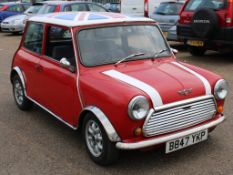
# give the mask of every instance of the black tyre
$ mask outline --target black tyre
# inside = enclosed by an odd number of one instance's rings
[[[32,106],[33,103],[26,97],[24,92],[24,88],[20,79],[18,76],[15,76],[13,79],[12,84],[13,82],[13,93],[15,101],[18,107],[22,110],[29,110]]]
[[[109,140],[107,135],[102,125],[99,121],[95,116],[91,114],[87,114],[84,119],[83,124],[82,131],[83,137],[85,141],[85,145],[89,155],[94,162],[100,165],[105,166],[113,163],[118,160],[119,156],[119,150],[116,149],[115,143],[114,143]]]
[[[203,56],[205,54],[206,50],[205,48],[201,47],[188,46],[188,49],[190,53],[194,56]]]
[[[21,33],[19,32],[12,32],[12,35],[19,35]]]

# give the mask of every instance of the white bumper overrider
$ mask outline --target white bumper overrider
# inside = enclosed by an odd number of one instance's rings
[[[155,145],[161,144],[171,140],[185,136],[196,132],[210,128],[216,126],[221,123],[225,120],[225,116],[222,116],[217,119],[206,124],[200,126],[176,133],[164,136],[157,138],[155,138],[148,140],[132,143],[128,143],[118,142],[116,143],[116,147],[119,149],[126,150],[130,150],[144,148],[149,147]]]

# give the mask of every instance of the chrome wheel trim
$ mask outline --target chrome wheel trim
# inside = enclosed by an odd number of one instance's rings
[[[101,131],[101,130],[98,123],[93,120],[89,120],[86,124],[85,129],[85,138],[87,146],[92,155],[96,157],[100,157],[103,152],[103,137]]]
[[[24,101],[24,97],[23,88],[20,82],[18,81],[20,80],[16,80],[14,83],[14,94],[16,102],[20,105],[22,105],[23,101]]]

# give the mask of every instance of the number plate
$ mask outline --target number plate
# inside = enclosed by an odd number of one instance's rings
[[[204,46],[204,42],[202,41],[193,40],[189,40],[188,39],[187,44],[191,46],[202,47]]]
[[[196,133],[195,133],[179,138],[169,141],[166,143],[166,153],[168,153],[173,152],[178,150],[195,144],[201,142],[205,140],[207,140],[208,136],[208,130],[202,130],[204,131],[200,131]]]

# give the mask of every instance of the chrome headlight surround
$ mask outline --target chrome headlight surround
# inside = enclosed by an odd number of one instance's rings
[[[147,97],[141,96],[137,96],[135,97],[129,102],[128,107],[128,115],[129,115],[131,119],[136,120],[140,120],[145,118],[149,112],[149,103],[147,99],[145,98]]]
[[[217,100],[221,100],[225,99],[228,93],[228,83],[223,79],[220,80],[219,79],[215,85],[214,90],[214,95]]]

